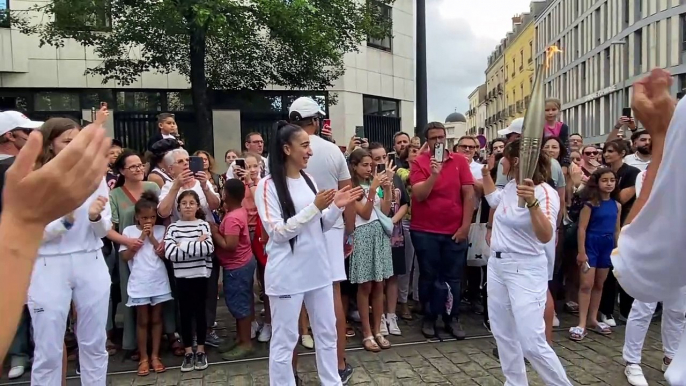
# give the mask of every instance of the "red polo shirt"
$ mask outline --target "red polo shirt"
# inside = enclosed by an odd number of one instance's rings
[[[453,234],[462,226],[463,208],[462,185],[474,185],[474,181],[469,164],[464,156],[451,152],[445,162],[428,198],[421,202],[412,195],[411,204],[412,212],[410,228],[412,230],[441,234]],[[430,157],[430,152],[426,152],[417,156],[411,168],[409,179],[412,185],[426,180],[431,176]]]

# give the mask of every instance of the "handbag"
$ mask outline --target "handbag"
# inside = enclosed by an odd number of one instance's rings
[[[393,235],[393,228],[394,226],[391,218],[387,216],[378,208],[377,208],[375,204],[374,209],[374,210],[383,228],[385,233],[390,237]]]
[[[491,253],[490,246],[486,243],[487,223],[471,223],[468,238],[469,242],[467,256],[467,266],[474,267],[481,267],[486,266]],[[478,222],[481,217],[481,205],[479,205],[476,218]]]

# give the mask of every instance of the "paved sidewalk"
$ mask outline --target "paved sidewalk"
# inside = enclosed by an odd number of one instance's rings
[[[428,384],[451,385],[476,385],[487,386],[504,384],[498,360],[491,354],[495,344],[492,337],[455,342],[450,342],[398,345],[389,350],[376,354],[355,350],[349,352],[348,360],[356,369],[350,385],[421,385]],[[571,381],[576,385],[627,385],[623,372],[624,367],[621,353],[624,337],[624,327],[618,327],[610,338],[591,333],[581,344],[568,340],[566,332],[556,332],[555,349],[561,359]],[[268,386],[268,372],[266,359],[239,363],[225,364],[214,364],[204,371],[181,374],[178,369],[170,370],[158,376],[152,374],[146,377],[138,377],[134,374],[111,375],[107,383],[112,386],[135,385],[169,385],[192,386],[247,385]],[[643,354],[644,372],[651,385],[667,385],[660,370],[662,357],[659,324],[654,323],[649,331]],[[306,385],[319,385],[313,355],[300,356],[299,370]],[[529,366],[530,385],[545,385]],[[69,380],[68,385],[78,385],[78,380]]]

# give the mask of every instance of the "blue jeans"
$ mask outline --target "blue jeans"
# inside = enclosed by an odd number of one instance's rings
[[[425,312],[431,308],[427,307],[433,296],[435,281],[447,283],[450,287],[450,291],[453,297],[453,303],[450,315],[443,314],[443,320],[458,319],[461,299],[461,283],[467,255],[468,245],[467,241],[456,242],[452,240],[451,235],[438,234],[411,230],[411,239],[416,252],[420,272],[419,281],[419,296],[425,315],[425,319],[435,321],[438,317],[438,313],[429,314]]]
[[[13,340],[9,348],[8,353],[11,358],[11,367],[19,366],[23,366],[27,367],[29,364],[29,357],[31,352],[30,341],[30,334],[31,322],[30,315],[26,306],[24,306],[18,326]]]

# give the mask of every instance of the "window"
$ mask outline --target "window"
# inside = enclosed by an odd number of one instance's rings
[[[55,23],[59,26],[65,28],[71,28],[78,31],[82,29],[96,31],[105,31],[110,29],[112,25],[111,6],[111,0],[92,0],[93,3],[89,5],[84,5],[84,7],[89,7],[87,11],[81,10],[81,12],[69,12],[68,20],[62,20],[62,13],[55,13]]]
[[[125,92],[118,92],[116,95],[117,110],[122,111],[144,111],[148,112],[161,111],[161,94],[158,92],[149,92],[127,91]]]
[[[512,72],[511,74],[513,78],[515,76],[516,60],[514,57],[512,60]]]
[[[623,9],[622,11],[624,15],[624,28],[625,28],[630,24],[629,13],[629,4],[630,0],[623,0]]]
[[[681,48],[682,51],[686,51],[686,14],[682,14],[680,17],[681,41],[682,39]]]
[[[395,100],[382,98],[373,96],[363,96],[363,115],[371,115],[389,117],[399,118],[399,101]]]
[[[520,72],[522,72],[524,67],[524,52],[523,48],[520,52],[520,64],[519,68]]]
[[[392,37],[389,33],[389,35],[381,39],[375,38],[368,36],[367,43],[368,46],[387,51],[392,51]],[[377,2],[372,0],[370,5],[375,6],[379,8],[380,17],[384,23],[387,22],[392,22],[392,7],[388,5]]]
[[[643,41],[642,36],[642,29],[635,30],[634,47],[634,74],[642,74],[642,41]]]
[[[531,63],[533,59],[534,55],[533,48],[533,41],[530,41],[529,44],[529,56],[528,63]]]
[[[167,111],[193,111],[193,102],[191,93],[188,89],[184,91],[176,92],[167,92]],[[272,99],[272,105],[277,102]],[[277,99],[280,101],[280,98],[274,98]]]
[[[0,0],[0,28],[9,28],[10,26],[9,13],[9,0]]]
[[[64,112],[68,112],[81,111],[80,107],[79,94],[75,93],[57,92],[40,92],[35,94],[34,103],[34,107],[35,111]]]

